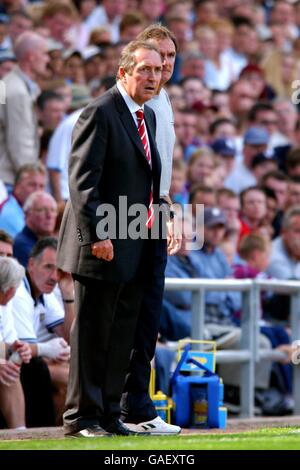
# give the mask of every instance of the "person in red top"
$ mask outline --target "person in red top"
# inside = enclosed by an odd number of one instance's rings
[[[266,195],[262,189],[256,186],[252,186],[242,191],[240,196],[241,202],[241,214],[240,219],[241,223],[240,234],[240,240],[246,235],[254,232],[263,233],[268,233],[265,229],[264,225],[265,225],[264,219],[266,215],[267,211]]]

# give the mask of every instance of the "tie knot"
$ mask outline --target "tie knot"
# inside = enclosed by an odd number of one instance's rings
[[[142,121],[144,118],[144,111],[142,109],[138,109],[140,110],[136,111],[136,114],[138,121]]]

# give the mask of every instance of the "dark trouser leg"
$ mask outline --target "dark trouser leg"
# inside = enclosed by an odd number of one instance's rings
[[[155,256],[153,274],[151,279],[147,284],[138,320],[136,331],[133,355],[130,364],[129,373],[126,379],[122,401],[122,417],[125,421],[137,423],[154,419],[157,415],[155,408],[149,395],[149,386],[151,367],[150,362],[154,356],[159,328],[160,317],[162,306],[162,300],[164,288],[164,275],[167,258],[166,240],[158,240],[155,249]]]
[[[21,373],[21,380],[23,388],[25,400],[26,422],[26,427],[38,427],[55,426],[56,421],[53,397],[53,393],[51,379],[47,364],[40,357],[36,357],[31,360],[29,364],[22,364]]]
[[[137,316],[142,294],[136,285],[127,283],[113,283],[74,276],[77,314],[71,337],[71,356],[70,373],[67,400],[67,410],[64,415],[64,423],[67,430],[73,432],[104,421],[109,421],[111,415],[119,416],[120,412],[119,404],[133,342]]]

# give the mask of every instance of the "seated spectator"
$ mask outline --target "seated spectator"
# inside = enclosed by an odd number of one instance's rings
[[[82,54],[77,50],[67,50],[64,54],[63,59],[64,57],[64,73],[66,82],[70,85],[75,84],[79,85],[85,83],[84,71],[84,64]]]
[[[263,153],[259,153],[254,157],[252,161],[251,166],[252,171],[255,176],[258,185],[260,185],[263,178],[265,174],[269,173],[269,172],[278,170],[278,166],[277,162],[274,158],[270,158],[268,157]]]
[[[244,80],[250,84],[253,89],[258,100],[262,100],[271,101],[277,96],[273,88],[269,85],[265,79],[265,75],[263,70],[257,65],[252,63],[248,63],[240,72],[239,78]]]
[[[49,179],[52,195],[58,203],[67,200],[69,197],[68,168],[69,154],[71,149],[71,139],[73,129],[83,109],[83,107],[87,105],[91,99],[90,93],[87,87],[83,85],[73,85],[72,90],[72,100],[70,108],[73,112],[63,120],[54,132],[50,140],[47,158],[47,164],[49,175]]]
[[[189,187],[191,187],[196,184],[209,184],[212,177],[215,166],[215,158],[213,152],[208,147],[204,147],[197,150],[192,153],[188,162],[188,167],[187,180]]]
[[[237,194],[228,189],[224,188],[219,190],[217,194],[217,207],[219,207],[224,214],[226,218],[226,230],[224,238],[222,244],[222,249],[224,252],[224,242],[226,245],[226,253],[228,249],[232,259],[233,260],[237,252],[238,244],[240,236],[241,224],[239,217],[240,209],[240,200]]]
[[[188,201],[188,193],[186,187],[186,163],[182,160],[174,160],[173,165],[172,173],[172,177],[170,189],[170,197],[174,203],[178,203],[182,205],[186,204]]]
[[[54,91],[45,90],[39,95],[37,99],[37,112],[39,123],[41,136],[46,132],[53,132],[63,118],[65,113],[65,104],[64,97]]]
[[[192,213],[194,218],[196,217],[197,209],[201,204],[205,207],[214,207],[216,204],[216,193],[213,187],[201,184],[195,184],[191,189],[188,203],[192,205]]]
[[[265,194],[263,190],[257,186],[253,186],[246,189],[242,192],[240,196],[241,204],[241,215],[240,219],[241,223],[240,240],[244,236],[250,233],[257,232],[269,234],[269,230],[264,230],[266,213],[267,211],[266,198]]]
[[[226,180],[226,187],[238,193],[247,188],[257,184],[256,178],[251,168],[253,158],[259,153],[266,151],[269,140],[269,135],[265,129],[257,127],[251,127],[246,132],[244,136],[243,157],[242,161],[238,160],[236,162],[233,170]]]
[[[236,153],[235,142],[231,139],[220,138],[213,141],[210,145],[218,159],[225,165],[226,171],[226,178],[233,170]]]
[[[26,338],[30,345],[33,358],[43,358],[49,369],[54,395],[57,417],[57,422],[60,422],[61,415],[63,410],[68,376],[68,363],[70,352],[68,344],[71,325],[74,317],[74,299],[72,276],[58,271],[56,264],[57,241],[53,238],[45,238],[38,241],[31,252],[29,260],[27,274],[17,291],[12,303],[12,308],[15,326],[19,339]],[[63,308],[57,299],[53,291],[58,282],[63,302]],[[35,395],[38,402],[40,404],[38,383],[30,386],[35,388]],[[36,406],[31,397],[31,406]],[[51,386],[47,393],[52,394]],[[28,387],[27,381],[23,387]]]
[[[276,218],[278,212],[277,201],[276,195],[274,191],[268,188],[267,188],[262,187],[264,188],[262,188],[266,196],[267,212],[266,211],[265,222],[265,226],[269,228],[270,230],[269,235],[271,240],[272,239],[274,238],[274,222]]]
[[[267,272],[274,278],[287,280],[292,279],[300,279],[300,236],[299,238],[300,230],[300,206],[293,206],[284,215],[281,232],[280,236],[273,241],[272,246],[272,250],[270,264]]]
[[[263,176],[261,183],[263,188],[267,188],[273,190],[276,196],[277,202],[277,206],[278,210],[273,224],[274,231],[274,235],[277,236],[280,234],[281,225],[283,216],[283,211],[285,210],[286,206],[288,190],[288,185],[289,179],[287,175],[281,171],[278,170],[269,172]]]
[[[295,147],[290,150],[287,154],[286,159],[286,168],[287,172],[290,177],[299,176],[300,176],[300,149],[299,147]]]
[[[3,257],[0,260],[0,414],[4,419],[6,427],[17,429],[25,429],[25,405],[24,396],[20,379],[21,363],[29,363],[31,357],[31,351],[29,345],[18,340],[14,326],[11,308],[11,301],[25,273],[24,268],[15,260],[11,258]]]
[[[300,206],[293,206],[284,214],[280,236],[274,239],[272,246],[270,263],[267,272],[272,278],[286,280],[296,280],[300,279],[300,245],[299,241],[300,227]],[[276,294],[273,303],[269,308],[272,321],[287,324],[289,316],[290,305],[290,301],[289,297],[283,294]]]
[[[186,108],[186,103],[183,90],[182,89],[179,85],[173,84],[167,84],[166,86],[166,90],[167,92],[174,111],[182,110]]]
[[[2,230],[0,230],[0,257],[6,256],[7,257],[12,257],[13,255],[13,241],[11,237],[4,231]]]
[[[147,25],[144,18],[143,14],[138,11],[130,11],[124,14],[120,23],[120,40],[126,43],[136,39],[137,36],[144,30]]]
[[[25,268],[28,262],[29,254],[31,250],[39,238],[53,235],[57,214],[57,204],[51,195],[42,191],[36,191],[28,197],[24,205],[25,220],[26,224],[21,232],[16,237],[14,243],[14,255]]]
[[[288,185],[288,193],[286,203],[286,209],[288,209],[291,207],[296,205],[300,205],[300,175],[298,176],[294,176],[290,178]]]
[[[248,115],[249,125],[256,127],[260,127],[268,132],[269,138],[268,147],[266,153],[269,156],[273,154],[275,148],[279,146],[287,145],[289,143],[286,137],[279,131],[278,126],[278,116],[277,112],[274,108],[273,104],[269,103],[270,102],[259,101],[251,108]]]
[[[265,272],[269,264],[270,256],[270,243],[262,236],[254,233],[245,236],[241,241],[239,248],[240,262],[233,266],[234,277],[239,279],[250,278],[264,277],[264,278],[268,277]]]
[[[46,171],[44,165],[40,162],[24,165],[18,170],[15,181],[12,194],[0,205],[0,228],[6,231],[13,238],[25,227],[25,217],[23,209],[24,204],[29,195],[36,191],[42,191],[45,189],[46,179]]]

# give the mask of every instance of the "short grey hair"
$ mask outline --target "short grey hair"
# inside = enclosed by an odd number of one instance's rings
[[[46,51],[46,41],[44,37],[32,31],[25,31],[17,38],[14,50],[17,61],[25,60],[28,54],[37,50],[41,50],[44,47]]]
[[[57,207],[57,204],[55,200],[50,194],[45,191],[35,191],[28,196],[24,204],[23,209],[24,213],[28,212],[28,210],[30,210],[34,204],[36,200],[39,200],[41,196],[45,196],[47,197],[54,202],[54,203]]]
[[[144,49],[157,52],[160,57],[160,53],[158,47],[154,43],[146,41],[138,40],[134,40],[127,44],[121,53],[121,57],[119,62],[119,66],[116,79],[120,79],[119,68],[123,68],[129,75],[137,64],[136,56],[136,52],[141,49]]]
[[[7,292],[11,288],[17,288],[25,275],[25,270],[23,266],[19,264],[19,263],[16,259],[8,257],[0,257],[0,291],[3,293]]]
[[[291,223],[291,219],[296,216],[300,216],[300,205],[295,205],[291,207],[284,213],[284,214],[281,227],[282,230],[286,230],[289,229]]]

